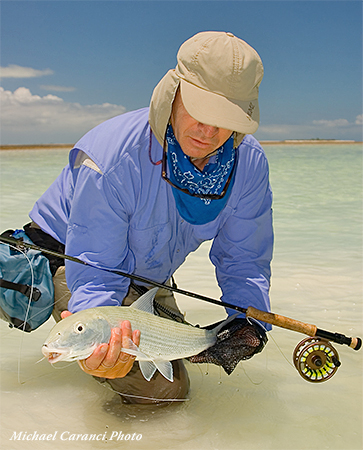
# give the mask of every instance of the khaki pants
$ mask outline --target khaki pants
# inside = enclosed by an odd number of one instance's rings
[[[135,362],[130,372],[123,378],[112,379],[106,380],[113,390],[121,395],[122,399],[125,403],[145,404],[166,403],[165,400],[170,399],[184,399],[188,393],[190,384],[187,371],[182,360],[172,361],[173,367],[173,382],[168,381],[157,371],[149,382],[145,380],[140,370],[137,362]],[[65,267],[58,267],[57,273],[53,276],[55,304],[52,314],[57,322],[61,320],[61,312],[68,309],[68,304],[71,294],[67,286],[65,275]],[[183,315],[180,311],[175,301],[173,294],[168,289],[159,289],[156,295],[155,299],[161,307],[158,311],[162,317],[171,318],[163,310],[165,308],[181,321],[183,320]],[[128,306],[132,304],[139,296],[139,295],[131,286],[128,293],[122,304]]]

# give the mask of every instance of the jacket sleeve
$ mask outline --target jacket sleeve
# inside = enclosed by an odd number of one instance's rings
[[[122,197],[113,187],[108,176],[82,165],[74,177],[74,191],[67,229],[66,246],[66,253],[99,268],[116,269],[132,273],[134,266],[134,260],[127,244],[128,226],[128,206],[123,202]],[[87,266],[67,261],[66,266],[67,283],[72,295],[69,305],[69,310],[73,312],[97,306],[112,305],[120,305],[128,290],[129,280],[118,275]],[[120,185],[119,192],[125,191],[126,186]],[[128,188],[129,198],[132,191]]]
[[[210,256],[212,262],[215,266],[217,279],[222,291],[222,300],[244,308],[251,306],[266,311],[270,310],[269,292],[270,282],[270,263],[272,258],[273,242],[272,213],[272,194],[269,182],[269,173],[267,160],[261,148],[252,148],[243,152],[238,162],[238,171],[243,181],[236,186],[240,191],[236,209],[226,222],[215,239],[211,249]],[[234,310],[227,310],[228,314],[235,314]],[[270,331],[271,325],[263,324]]]

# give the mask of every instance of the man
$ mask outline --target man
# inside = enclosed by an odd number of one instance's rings
[[[272,197],[268,177],[268,164],[263,150],[250,134],[257,130],[259,121],[258,88],[263,76],[262,62],[254,49],[231,33],[217,32],[202,32],[186,41],[178,52],[176,69],[168,72],[155,88],[151,100],[150,107],[118,116],[98,126],[85,135],[70,152],[69,165],[36,203],[30,214],[33,223],[29,231],[39,228],[65,246],[66,253],[98,267],[118,269],[163,283],[168,282],[189,253],[197,249],[203,241],[213,239],[210,255],[223,296],[222,300],[244,307],[252,306],[269,311],[269,282],[273,240],[271,207]],[[129,337],[138,345],[140,334],[125,321],[119,329],[114,329],[110,343],[99,346],[88,359],[79,363],[84,371],[95,376],[107,378],[114,389],[128,395],[128,401],[146,402],[139,397],[166,398],[185,398],[189,385],[188,376],[182,361],[174,362],[174,382],[170,383],[158,373],[149,383],[143,379],[132,357],[120,351],[122,344],[126,347]],[[55,313],[62,313],[62,317],[86,308],[104,305],[129,305],[138,295],[127,279],[100,270],[66,261],[67,285],[62,303],[59,288],[64,271],[60,267],[54,278],[56,289]],[[172,296],[166,291],[156,299],[176,316],[182,316]]]

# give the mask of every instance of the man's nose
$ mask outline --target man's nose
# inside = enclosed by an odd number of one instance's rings
[[[206,137],[211,138],[215,136],[219,132],[219,128],[214,126],[209,125],[198,122],[198,126],[199,128],[203,133]]]

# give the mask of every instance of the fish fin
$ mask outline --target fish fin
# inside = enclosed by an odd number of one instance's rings
[[[139,298],[133,303],[129,307],[132,308],[150,313],[150,314],[154,314],[154,310],[153,301],[155,296],[158,289],[159,288],[155,288],[151,289]]]
[[[160,360],[153,360],[153,362],[156,367],[159,371],[168,381],[173,382],[173,369],[172,365],[170,361]]]
[[[153,361],[140,360],[139,364],[142,374],[147,381],[150,381],[157,369],[168,381],[173,382],[173,369],[172,365],[170,361],[160,360],[151,360]]]
[[[129,338],[127,339],[128,343],[128,347],[127,348],[123,348],[123,351],[130,350],[134,350],[132,351],[138,352],[140,351],[138,346]]]
[[[121,348],[121,352],[126,353],[132,356],[137,356],[135,357],[139,356],[139,352],[135,350],[127,348]]]
[[[152,361],[148,361],[142,360],[143,361],[139,361],[139,366],[142,374],[147,381],[150,381],[154,374],[156,370],[157,370],[155,365]]]
[[[122,347],[121,350],[123,352],[136,357],[137,360],[151,360],[151,358],[140,351],[140,348],[130,339],[128,339],[128,347],[126,348]]]

